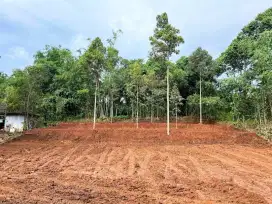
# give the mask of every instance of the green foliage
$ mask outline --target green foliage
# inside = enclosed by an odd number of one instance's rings
[[[202,100],[203,110],[203,114],[204,118],[209,119],[219,119],[219,113],[220,113],[222,109],[224,104],[223,104],[221,99],[219,98],[221,97],[203,97]],[[192,111],[193,115],[195,115],[197,116],[199,112],[199,95],[197,94],[195,94],[188,97],[188,104]]]
[[[169,23],[166,12],[157,16],[157,24],[153,35],[149,38],[151,46],[151,52],[146,62],[142,59],[125,59],[119,56],[119,51],[115,45],[122,31],[113,32],[112,38],[106,40],[107,44],[103,44],[103,40],[98,37],[92,40],[86,50],[81,49],[80,57],[75,57],[71,51],[60,46],[47,46],[35,54],[33,64],[22,70],[15,69],[10,77],[0,72],[0,103],[7,103],[9,111],[21,111],[29,114],[33,113],[39,115],[40,124],[52,124],[58,121],[81,120],[88,120],[95,115],[99,117],[98,121],[112,121],[125,120],[136,117],[136,111],[140,118],[162,118],[166,117],[167,89],[167,77],[169,81],[169,102],[171,114],[182,116],[199,116],[200,108],[200,80],[201,86],[203,115],[206,119],[230,121],[239,124],[244,123],[264,126],[272,120],[272,8],[270,8],[244,27],[238,35],[218,59],[214,60],[210,54],[205,49],[198,47],[190,56],[182,56],[175,62],[169,61],[171,55],[179,53],[179,45],[184,42],[183,38],[179,35],[180,31]],[[223,79],[216,78],[223,73],[227,76]],[[92,111],[97,104],[96,114]],[[93,102],[97,99],[97,103]]]
[[[272,8],[270,8],[257,16],[258,17],[242,29],[242,30],[227,49],[220,57],[218,60],[219,65],[225,70],[230,77],[224,80],[219,83],[219,95],[226,100],[226,111],[231,111],[233,114],[233,120],[238,121],[245,119],[258,121],[259,124],[267,124],[268,120],[272,120],[272,96],[271,92],[272,84],[271,86],[272,80],[271,76],[272,70],[272,54],[271,50],[272,40]]]
[[[115,121],[122,121],[130,119],[130,117],[126,115],[121,115],[117,116],[114,116],[113,119]]]
[[[170,56],[174,53],[175,54],[179,54],[179,50],[177,48],[181,43],[185,43],[182,37],[178,35],[180,33],[179,29],[174,28],[168,21],[168,17],[167,13],[163,13],[163,14],[157,16],[156,21],[157,19],[157,24],[155,29],[154,31],[154,35],[149,38],[152,47],[151,56],[156,59],[168,60]]]
[[[7,75],[3,74],[5,73],[0,72],[0,103],[3,103],[5,99],[6,90],[7,82]]]
[[[102,72],[105,64],[105,57],[106,49],[103,44],[100,38],[97,37],[92,41],[90,45],[86,51],[80,58],[80,65],[86,69],[89,74],[87,75],[91,76],[93,74],[95,78],[96,81],[99,81]]]
[[[257,47],[258,50],[258,46],[256,47],[256,43],[262,34],[266,31],[272,31],[272,8],[269,8],[264,12],[258,15],[256,19],[251,22],[246,26],[242,30],[227,49],[220,57],[218,61],[223,70],[228,71],[228,70],[237,71],[244,71],[251,68],[254,63],[252,58],[254,55]]]

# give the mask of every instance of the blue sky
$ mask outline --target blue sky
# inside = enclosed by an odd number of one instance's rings
[[[87,38],[94,38],[98,36],[105,40],[110,37],[113,29],[122,29],[123,33],[117,44],[121,56],[129,59],[138,58],[147,58],[149,47],[149,36],[152,35],[155,24],[156,15],[164,12],[168,13],[170,23],[181,30],[181,35],[185,38],[185,43],[180,48],[181,52],[180,55],[188,55],[195,49],[200,46],[208,50],[213,57],[217,57],[221,52],[225,50],[232,40],[247,23],[255,18],[257,14],[272,6],[271,0],[188,0],[91,0],[0,0],[0,55],[2,56],[0,60],[0,71],[11,74],[13,68],[23,68],[33,62],[33,56],[37,50],[43,49],[46,44],[53,45],[61,45],[74,51],[82,47],[86,47],[88,43]],[[175,56],[172,60],[176,60],[180,56]]]

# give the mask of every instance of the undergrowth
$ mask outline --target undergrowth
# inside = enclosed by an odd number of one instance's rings
[[[236,127],[236,128],[246,130],[253,131],[257,133],[260,136],[269,141],[272,141],[272,122],[268,122],[267,124],[260,124],[254,120],[248,120],[244,121],[239,121],[231,123]]]

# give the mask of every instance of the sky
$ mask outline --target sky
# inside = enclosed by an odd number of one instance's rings
[[[163,12],[167,12],[171,24],[180,30],[180,33],[186,42],[180,46],[180,55],[172,58],[173,62],[181,56],[191,54],[196,48],[200,46],[205,49],[215,58],[219,56],[228,46],[245,25],[255,18],[257,14],[272,6],[271,0],[173,0],[70,0],[0,0],[0,71],[10,75],[15,68],[22,68],[33,63],[33,56],[37,51],[42,49],[47,45],[57,46],[61,45],[66,48],[70,49],[76,54],[76,49],[87,47],[88,43],[87,38],[93,39],[98,36],[106,43],[106,39],[112,37],[112,30],[122,29],[123,33],[119,38],[116,45],[119,50],[122,57],[130,59],[141,58],[147,59],[150,48],[149,38],[153,33],[156,23],[156,16]]]

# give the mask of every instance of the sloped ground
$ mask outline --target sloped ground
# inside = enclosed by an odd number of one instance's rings
[[[0,130],[0,145],[4,143],[8,142],[16,138],[21,136],[23,134],[19,133],[9,133],[9,134],[5,132],[2,130]]]
[[[135,130],[135,124],[129,123],[98,124],[96,130],[92,130],[92,124],[74,123],[64,123],[52,128],[32,130],[16,141],[0,146],[0,203],[118,203],[257,203],[272,203],[272,147],[253,133],[239,131],[229,126],[213,125],[179,124],[177,131],[173,123],[171,138],[165,135],[165,124],[141,124],[139,129]]]

